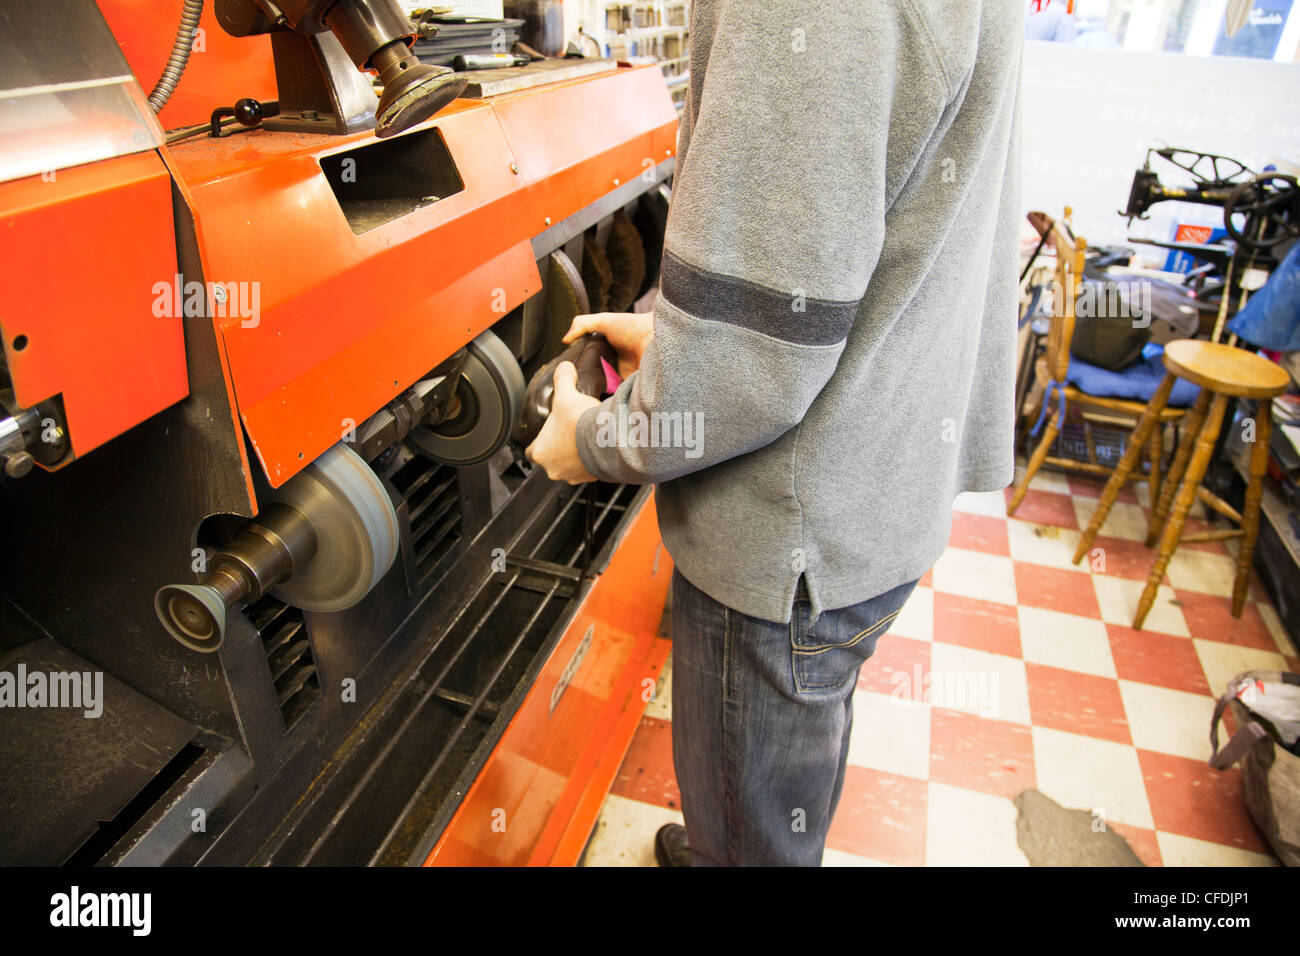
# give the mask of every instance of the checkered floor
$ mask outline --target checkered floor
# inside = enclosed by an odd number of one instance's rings
[[[1015,518],[1004,515],[1008,492],[963,495],[957,502],[949,548],[926,577],[859,677],[847,781],[823,860],[826,865],[1028,865],[1016,841],[1014,795],[1035,787],[1063,806],[1092,811],[1122,835],[1147,865],[1275,865],[1275,859],[1247,815],[1238,768],[1222,773],[1208,768],[1208,732],[1215,696],[1236,673],[1253,668],[1300,670],[1295,650],[1257,580],[1240,620],[1229,613],[1236,542],[1184,544],[1175,554],[1144,630],[1132,630],[1131,621],[1155,553],[1145,547],[1147,490],[1129,486],[1109,514],[1090,558],[1077,567],[1069,562],[1104,485],[1096,479],[1045,472],[1036,477]],[[682,820],[672,764],[669,666],[609,795],[586,854],[586,865],[653,865],[652,834],[664,822]],[[1202,511],[1187,533],[1207,528]]]

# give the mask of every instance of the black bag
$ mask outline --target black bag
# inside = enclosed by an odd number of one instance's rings
[[[1140,357],[1143,348],[1151,338],[1150,315],[1138,316],[1136,306],[1130,307],[1124,285],[1105,280],[1086,277],[1079,282],[1079,297],[1076,303],[1076,319],[1070,350],[1072,356],[1090,364],[1113,371],[1120,371]]]

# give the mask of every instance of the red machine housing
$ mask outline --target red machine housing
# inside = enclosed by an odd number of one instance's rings
[[[73,451],[60,466],[104,443],[188,394],[186,363],[180,317],[153,312],[155,282],[176,272],[176,253],[172,222],[171,179],[159,154],[148,151],[0,184],[0,228],[7,237],[0,261],[0,318],[7,364],[18,403],[27,408],[61,394]],[[114,255],[111,250],[127,248],[131,256]],[[148,229],[133,229],[134,223],[148,223]]]
[[[606,72],[482,100],[463,99],[385,144],[431,135],[445,148],[461,188],[382,222],[361,227],[349,215],[326,169],[376,144],[372,131],[334,137],[252,129],[213,139],[201,134],[169,146],[0,184],[0,226],[13,238],[0,261],[0,324],[18,402],[26,406],[61,395],[73,451],[60,468],[187,397],[197,372],[220,376],[231,408],[212,427],[227,432],[252,506],[258,469],[272,488],[281,486],[353,428],[542,288],[534,239],[675,156],[677,117],[658,67],[621,65]],[[655,636],[672,566],[659,540],[652,498],[627,513],[610,561],[564,621],[562,635],[427,859],[428,864],[571,864],[577,861],[667,653],[667,642]],[[159,119],[166,129],[206,121],[212,108],[275,95],[268,39],[227,37],[208,8],[203,14],[203,43]],[[149,89],[166,56],[181,4],[136,0],[99,0],[100,9],[143,88]],[[218,347],[205,369],[193,368],[179,315],[184,289],[159,316],[159,281],[180,280],[179,221],[190,220],[202,273],[182,276],[202,284]],[[256,290],[254,313],[222,309],[215,286]],[[507,836],[491,825],[498,807],[512,817]],[[245,436],[256,461],[242,454]]]

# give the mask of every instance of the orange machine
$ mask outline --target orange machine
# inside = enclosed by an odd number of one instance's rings
[[[575,863],[667,652],[655,634],[672,564],[660,546],[649,489],[602,485],[576,490],[551,484],[512,444],[526,379],[555,354],[571,316],[591,306],[584,280],[645,256],[620,288],[652,290],[674,158],[676,116],[659,69],[597,60],[557,61],[466,77],[436,62],[437,21],[412,25],[393,0],[176,1],[56,0],[21,14],[0,12],[12,49],[0,71],[0,236],[0,405],[0,507],[12,532],[0,581],[0,652],[9,667],[104,674],[107,720],[71,727],[58,710],[3,711],[0,863]]]

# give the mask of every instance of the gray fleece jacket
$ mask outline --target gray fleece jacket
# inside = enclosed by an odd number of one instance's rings
[[[579,454],[590,473],[613,482],[655,483],[661,537],[684,577],[717,600],[749,616],[788,623],[800,575],[804,575],[814,613],[860,602],[923,575],[945,548],[956,494],[1003,488],[1013,476],[1013,376],[1017,309],[1019,100],[1024,0],[696,0],[692,3],[690,85],[682,121],[653,337],[639,371],[578,422]]]

